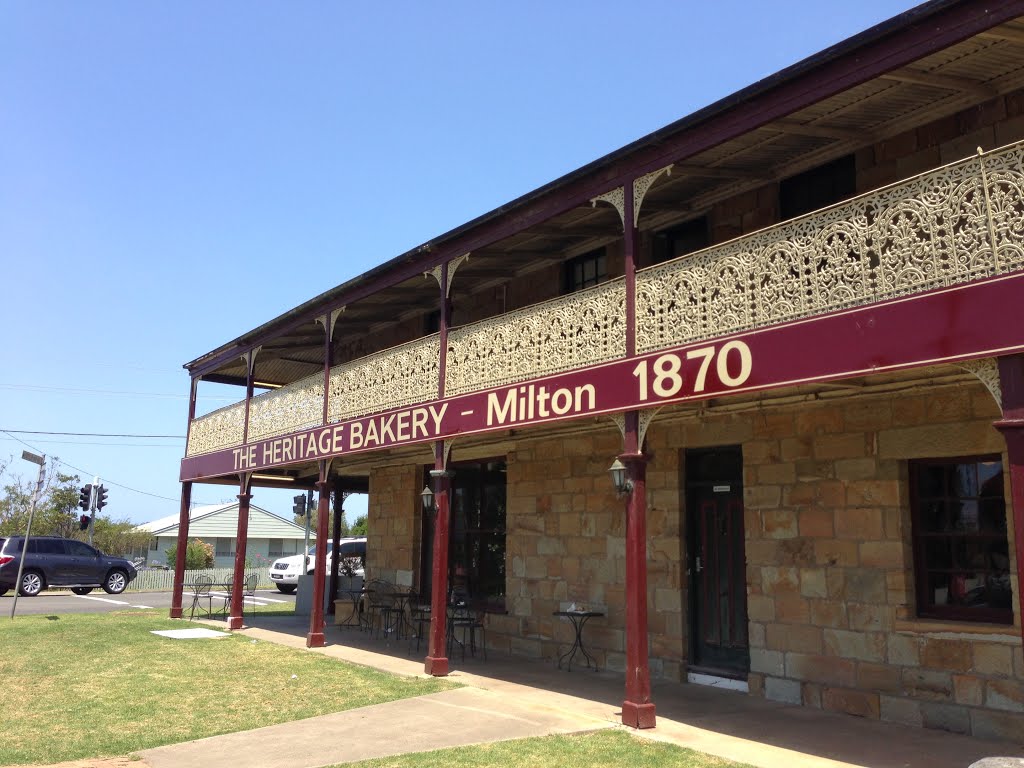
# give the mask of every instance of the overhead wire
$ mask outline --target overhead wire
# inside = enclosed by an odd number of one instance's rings
[[[132,492],[151,497],[174,502],[181,501],[178,498],[168,497],[131,487],[104,477],[103,482]],[[86,476],[96,476],[99,474],[76,466],[56,457],[49,457],[54,461]],[[9,430],[0,429],[0,432],[7,434],[14,440],[36,452],[42,454],[46,452],[12,434]]]

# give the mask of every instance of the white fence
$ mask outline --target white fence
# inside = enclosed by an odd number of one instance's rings
[[[173,588],[174,570],[146,569],[139,572],[137,577],[127,586],[127,591],[145,592],[156,591],[169,591]],[[209,576],[214,582],[227,582],[233,578],[233,567],[218,568],[185,571],[184,580],[186,585],[192,582],[196,576],[203,575]],[[246,576],[256,573],[258,580],[257,588],[262,589],[272,588],[267,568],[252,568],[245,571]]]

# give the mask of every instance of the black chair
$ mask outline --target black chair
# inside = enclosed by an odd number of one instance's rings
[[[416,603],[410,602],[409,611],[409,648],[408,653],[412,654],[412,644],[415,639],[415,649],[418,654],[420,649],[421,641],[427,638],[430,629],[432,610],[430,603]],[[429,639],[426,640],[429,648]]]
[[[247,598],[252,600],[252,608],[254,612],[256,606],[255,599],[255,593],[258,582],[258,574],[252,573],[245,577],[243,584],[242,601],[242,613],[243,619],[245,614],[245,606]]]
[[[471,654],[474,658],[478,644],[486,662],[486,641],[485,612],[472,608],[469,601],[468,595],[457,590],[453,590],[449,604],[447,615],[447,656],[451,658],[453,646],[456,642],[460,646],[462,661],[468,644]],[[479,644],[476,640],[479,633]],[[460,634],[461,638],[455,635]]]
[[[192,620],[197,607],[205,600],[207,604],[206,613],[208,617],[212,615],[212,599],[210,592],[213,582],[210,577],[203,575],[197,575],[193,581],[191,586],[193,591],[190,612],[190,620]]]

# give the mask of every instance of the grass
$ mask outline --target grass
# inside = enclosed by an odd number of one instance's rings
[[[344,768],[505,768],[509,766],[529,766],[533,768],[616,768],[627,765],[633,768],[750,768],[741,764],[676,746],[647,740],[616,729],[576,734],[524,739],[396,756],[346,764]]]
[[[234,635],[219,640],[174,640],[153,635],[149,630],[182,629],[182,623],[165,619],[163,611],[130,611],[93,615],[27,616],[0,623],[0,681],[4,701],[0,714],[0,765],[56,762],[92,757],[120,756],[141,749],[274,724],[444,690],[456,686],[441,680],[402,678],[345,663],[320,655]]]

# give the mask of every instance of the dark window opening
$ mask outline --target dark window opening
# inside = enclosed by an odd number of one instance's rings
[[[700,250],[709,246],[710,242],[707,217],[700,217],[656,233],[653,244],[652,262],[658,264]]]
[[[448,572],[449,593],[456,593],[477,605],[497,610],[504,610],[506,586],[506,464],[503,458],[479,462],[454,463],[450,466],[453,472],[450,506]],[[421,559],[421,594],[430,595],[431,569],[435,517],[425,515]]]
[[[787,220],[818,209],[824,208],[854,195],[856,188],[856,173],[854,155],[848,155],[781,181],[779,186],[780,216],[781,220]]]
[[[605,248],[600,248],[569,260],[565,263],[564,280],[564,292],[570,293],[602,283],[608,279],[607,262]]]
[[[424,315],[424,334],[428,335],[439,332],[440,328],[441,314],[440,310],[435,310]]]
[[[922,617],[1013,624],[1013,611],[1002,463],[999,456],[917,460],[909,462],[917,612]]]

